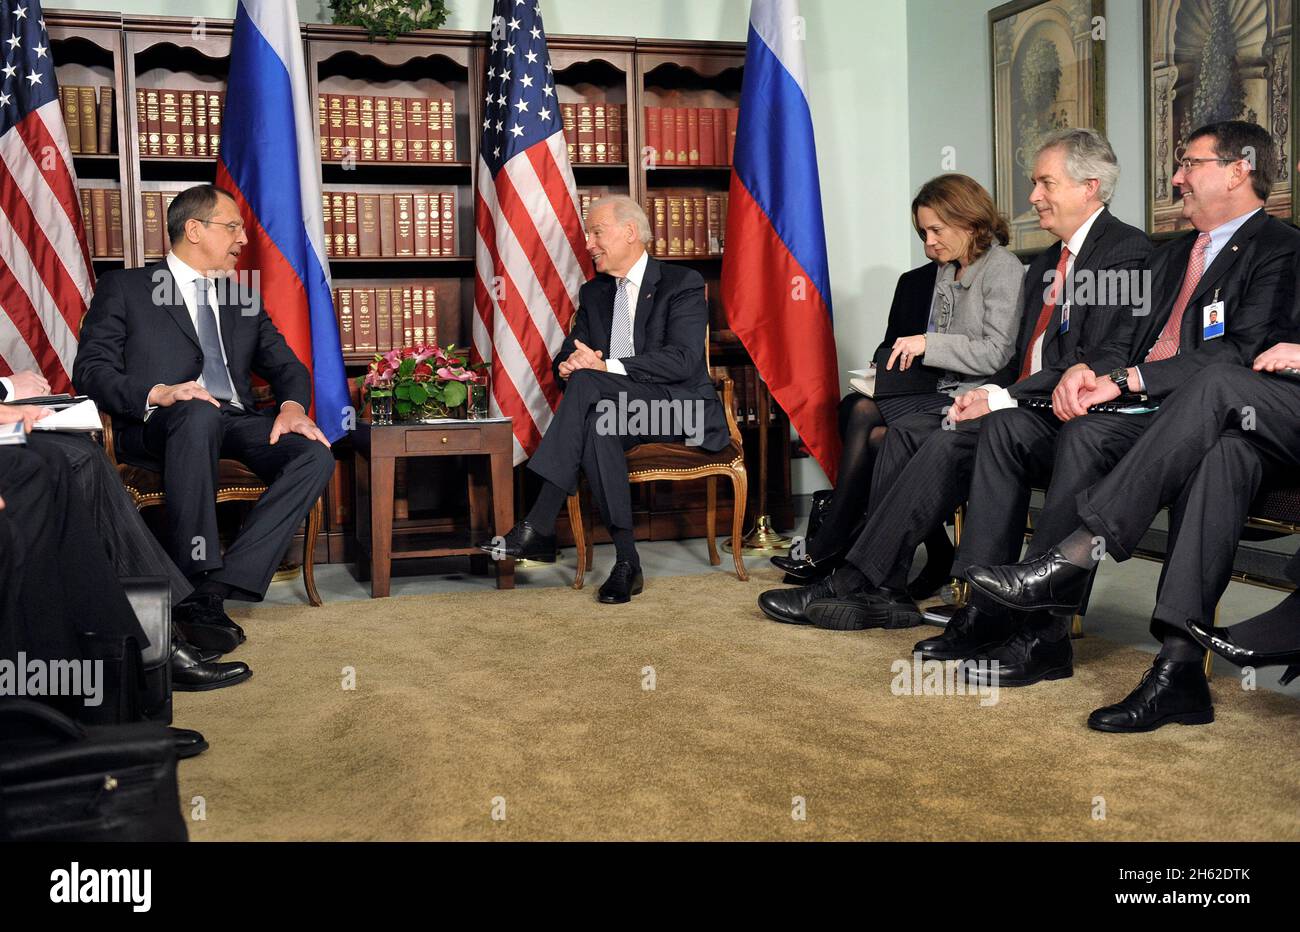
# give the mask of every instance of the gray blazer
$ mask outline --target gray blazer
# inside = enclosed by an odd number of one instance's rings
[[[940,268],[935,287],[931,318],[935,331],[926,334],[926,351],[923,358],[924,366],[945,370],[937,389],[955,395],[984,384],[1007,365],[1014,353],[1021,314],[1024,267],[1019,259],[1007,249],[996,242],[966,270],[961,281],[955,281],[956,267],[949,262]]]

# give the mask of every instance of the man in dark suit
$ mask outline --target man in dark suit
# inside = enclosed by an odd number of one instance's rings
[[[83,326],[73,374],[74,383],[113,416],[119,458],[163,472],[171,557],[196,587],[185,604],[189,637],[198,647],[229,651],[243,641],[243,632],[223,612],[225,597],[260,600],[299,523],[326,486],[334,465],[328,442],[307,414],[311,401],[310,378],[260,304],[257,294],[233,286],[232,273],[247,237],[233,196],[212,185],[199,185],[179,194],[169,207],[167,221],[172,250],[164,261],[144,268],[110,272],[101,279]],[[218,460],[224,456],[241,461],[270,485],[223,556],[219,543],[215,499]],[[264,414],[255,409],[250,376],[255,374],[269,382],[279,409]]]
[[[1141,275],[1152,247],[1145,233],[1116,219],[1106,207],[1118,180],[1119,167],[1111,145],[1094,130],[1075,128],[1048,138],[1036,157],[1031,202],[1039,213],[1041,227],[1059,239],[1032,262],[1028,273],[1015,356],[995,382],[958,397],[949,416],[917,414],[890,425],[883,452],[873,474],[870,519],[847,556],[848,565],[827,582],[801,589],[772,590],[760,596],[760,607],[774,620],[840,629],[920,625],[922,617],[904,589],[915,547],[966,498],[979,434],[990,408],[1008,408],[1043,421],[1037,413],[1015,409],[1020,398],[1050,394],[1064,374],[1084,365],[1111,366],[1121,364],[1131,335],[1136,289],[1127,287],[1117,294],[1092,286],[1104,277],[1114,280]],[[924,640],[916,648],[928,656],[947,660],[1006,636],[1010,629],[1004,617],[970,608],[959,613],[941,637]]]
[[[725,416],[708,372],[705,355],[708,314],[702,278],[694,270],[657,261],[645,250],[652,237],[648,220],[638,203],[625,196],[609,196],[593,204],[587,219],[587,247],[599,274],[581,288],[574,324],[552,364],[556,378],[566,383],[562,400],[528,467],[544,479],[542,490],[527,516],[503,538],[481,546],[497,557],[555,560],[555,523],[568,495],[576,491],[580,471],[585,475],[616,547],[616,564],[597,595],[602,603],[623,603],[642,590],[643,578],[635,545],[625,451],[641,443],[682,441],[716,452],[730,443]]]
[[[1062,386],[1065,423],[1060,430],[1053,460],[991,421],[983,433],[971,493],[972,535],[963,538],[957,563],[979,595],[1020,612],[1056,612],[1040,624],[1023,626],[991,654],[1024,683],[1069,674],[1068,622],[1083,597],[1100,553],[1091,533],[1072,534],[1079,522],[1078,496],[1109,473],[1163,414],[1080,413],[1097,404],[1113,401],[1124,391],[1141,391],[1158,404],[1212,364],[1249,365],[1278,324],[1292,317],[1300,233],[1262,210],[1272,184],[1276,152],[1269,133],[1254,124],[1231,121],[1207,126],[1193,133],[1173,180],[1183,190],[1183,212],[1197,230],[1158,248],[1152,260],[1155,313],[1140,323],[1130,365],[1106,375],[1088,371]],[[1009,565],[1018,552],[1028,486],[1051,471],[1051,482],[1024,563]],[[1204,308],[1215,308],[1225,333],[1217,337],[1206,335]],[[1183,659],[1179,638],[1166,638],[1161,659]]]

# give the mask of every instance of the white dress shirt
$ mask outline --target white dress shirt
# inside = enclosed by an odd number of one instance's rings
[[[1065,243],[1068,253],[1065,277],[1065,282],[1060,283],[1063,289],[1071,279],[1076,257],[1083,246],[1092,227],[1105,206],[1094,211]],[[1017,401],[1006,388],[991,383],[982,387],[988,391],[988,408],[995,410],[1019,406]],[[1030,375],[1035,374],[1042,369],[1042,352],[1048,334],[1045,330],[1030,348]],[[1065,303],[1069,303],[1070,297],[1067,293]]]
[[[625,277],[624,289],[628,297],[630,336],[635,333],[635,320],[640,287],[648,262],[648,252],[643,252],[639,259],[632,266]],[[620,360],[611,358],[606,361],[607,371],[626,376],[626,370]],[[636,349],[633,337],[633,355]]]

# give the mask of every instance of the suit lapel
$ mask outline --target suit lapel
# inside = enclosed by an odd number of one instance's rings
[[[234,359],[233,347],[233,336],[241,316],[239,305],[232,303],[228,300],[231,294],[230,282],[226,281],[226,287],[215,287],[218,299],[221,339],[227,361]],[[231,367],[227,365],[228,372]],[[226,300],[222,299],[223,294]]]
[[[179,284],[175,278],[165,260],[160,265],[170,282],[168,292],[172,300],[166,307],[167,313],[186,336],[197,346],[201,347],[200,341],[187,307]]]
[[[1187,309],[1198,308],[1204,295],[1220,282],[1242,254],[1245,246],[1268,219],[1265,211],[1261,208],[1244,224],[1240,227],[1218,253],[1213,261],[1203,274],[1189,301]]]
[[[1091,226],[1078,254],[1074,255],[1073,268],[1073,275],[1077,276],[1081,270],[1087,269],[1087,264],[1097,248],[1110,222],[1110,214],[1104,206]],[[1058,301],[1044,338],[1044,360],[1048,346],[1059,337],[1063,316],[1062,307],[1063,301]],[[1068,288],[1064,291],[1063,299],[1074,295],[1075,282],[1072,278],[1068,283]],[[1076,332],[1076,323],[1071,320],[1071,332]],[[1060,254],[1057,250],[1055,258],[1058,262]],[[1091,283],[1094,290],[1097,284],[1095,280]]]
[[[648,260],[639,291],[636,308],[633,338],[634,352],[639,353],[644,352],[645,335],[648,315],[653,303],[654,294],[661,274],[659,261],[651,257]]]

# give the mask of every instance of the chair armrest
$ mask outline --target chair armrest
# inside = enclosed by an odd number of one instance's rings
[[[116,468],[118,464],[116,457],[111,416],[105,412],[99,411],[102,428],[100,434],[101,440],[101,444],[110,463]]]
[[[714,386],[719,393],[722,402],[730,436],[733,442],[743,450],[743,439],[734,414],[734,383],[730,377],[725,375],[712,379]]]

